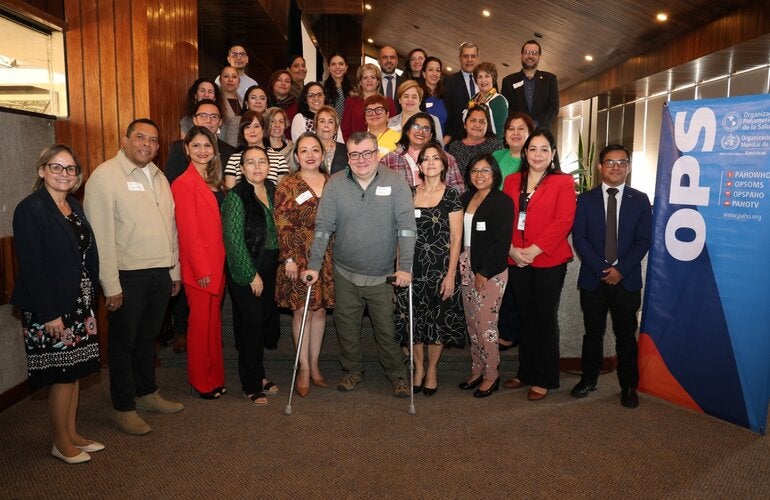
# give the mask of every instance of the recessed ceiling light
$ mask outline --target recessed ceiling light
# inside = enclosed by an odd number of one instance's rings
[[[452,71],[452,68],[449,66],[447,66],[446,69],[448,71]]]
[[[490,11],[485,9],[485,10],[482,11],[482,15],[485,17],[490,17],[491,14]]]
[[[366,10],[372,10],[372,8],[371,4],[365,4],[364,6]]]
[[[589,55],[586,55],[585,58],[585,60],[590,62],[591,61],[593,60],[593,56]]]
[[[371,38],[368,38],[367,41],[368,43],[373,44],[374,42],[375,41]]]
[[[667,21],[668,17],[666,13],[661,12],[656,15],[656,19],[661,22],[663,22]]]

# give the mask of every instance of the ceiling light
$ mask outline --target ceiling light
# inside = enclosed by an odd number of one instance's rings
[[[593,56],[589,55],[586,55],[585,58],[585,60],[590,62],[591,61],[593,60]]]
[[[448,71],[452,71],[452,68],[449,66],[447,66],[446,69]]]
[[[656,15],[656,19],[661,22],[663,22],[667,21],[668,17],[666,13],[661,12]]]
[[[367,10],[372,10],[372,8],[371,4],[365,4],[364,7]]]
[[[374,42],[375,41],[371,38],[368,38],[367,41],[368,43],[373,44]]]
[[[491,14],[490,11],[485,9],[485,10],[482,11],[482,15],[485,17],[490,17]]]

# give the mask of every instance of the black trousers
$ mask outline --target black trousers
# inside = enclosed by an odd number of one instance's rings
[[[519,370],[517,376],[523,383],[550,389],[559,388],[559,337],[558,314],[561,292],[566,274],[567,263],[548,268],[520,267],[512,267],[511,283],[521,326],[519,340]]]
[[[521,327],[518,313],[516,306],[512,283],[514,272],[514,268],[519,266],[513,265],[508,265],[508,271],[509,281],[503,295],[499,313],[498,324],[499,338],[507,341],[516,342],[519,340],[519,332]]]
[[[603,340],[606,329],[607,312],[611,315],[616,343],[616,352],[618,360],[617,374],[621,388],[637,387],[639,378],[638,363],[638,351],[636,333],[638,325],[636,314],[641,304],[641,290],[628,291],[623,288],[622,283],[613,286],[603,282],[594,290],[580,289],[580,301],[583,314],[585,333],[582,346],[582,381],[593,384],[597,381],[603,358]]]
[[[276,346],[280,332],[279,313],[274,299],[278,251],[270,251],[266,250],[263,255],[263,264],[258,270],[264,287],[260,297],[255,296],[248,285],[244,286],[236,284],[232,279],[229,269],[226,269],[227,283],[232,302],[234,335],[238,356],[238,370],[243,392],[247,394],[255,394],[262,391],[262,381],[265,377],[264,360],[264,346]]]
[[[135,397],[150,394],[158,390],[155,381],[155,343],[161,328],[171,293],[172,282],[167,267],[141,270],[119,271],[119,276],[123,297],[123,304],[119,309],[108,313],[109,328],[108,353],[111,398],[114,409],[121,411],[135,410]]]

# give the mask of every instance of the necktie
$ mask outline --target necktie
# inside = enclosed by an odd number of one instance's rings
[[[469,82],[469,86],[470,98],[473,98],[477,92],[476,91],[475,85],[473,80],[473,76],[471,73],[468,78]]]
[[[393,76],[386,76],[387,81],[386,88],[386,97],[388,97],[392,99],[394,98],[393,87]]]
[[[607,188],[608,197],[607,202],[606,225],[605,255],[605,259],[611,266],[617,259],[617,204],[616,195],[618,192],[618,188]]]

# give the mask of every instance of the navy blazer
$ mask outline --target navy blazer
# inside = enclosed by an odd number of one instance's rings
[[[447,121],[443,133],[452,137],[452,139],[459,139],[463,137],[464,130],[462,114],[472,96],[468,96],[468,91],[462,71],[459,71],[444,78],[443,83],[444,91],[443,98],[447,112]]]
[[[614,267],[624,276],[620,283],[628,292],[642,289],[641,262],[650,248],[652,236],[652,218],[650,201],[646,194],[628,186],[624,186],[618,221],[618,262]],[[603,275],[602,270],[611,266],[604,258],[604,250],[606,234],[606,221],[602,185],[578,196],[577,207],[572,234],[574,247],[581,258],[581,265],[577,287],[588,290],[593,290],[597,288]]]
[[[538,128],[550,129],[553,121],[559,111],[559,94],[557,77],[551,73],[537,70],[534,77],[535,87],[533,98],[533,110],[529,110],[524,93],[524,86],[522,82],[525,77],[523,70],[505,77],[502,82],[500,92],[509,102],[509,113],[516,111],[527,113],[532,117]]]
[[[19,262],[19,274],[10,302],[23,310],[34,314],[37,321],[48,322],[73,311],[80,291],[81,269],[81,255],[78,241],[72,229],[45,188],[41,187],[19,203],[14,211],[13,222],[14,242]],[[96,240],[92,237],[92,243],[86,254],[86,266],[95,288],[98,284],[98,259]],[[73,211],[78,214],[91,232],[81,205],[74,196],[68,195],[67,200]]]
[[[514,204],[510,197],[501,191],[493,188],[482,202],[473,216],[471,231],[471,268],[474,273],[478,273],[487,278],[491,278],[507,269],[508,265],[507,259],[512,237],[514,213]],[[475,190],[464,192],[461,198],[463,209],[466,211]]]

